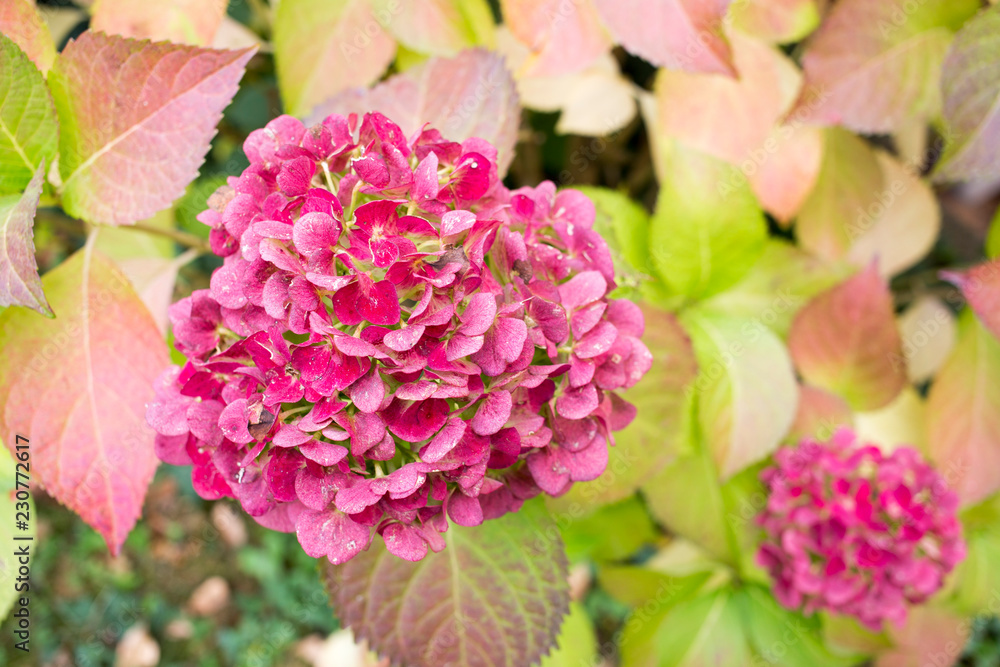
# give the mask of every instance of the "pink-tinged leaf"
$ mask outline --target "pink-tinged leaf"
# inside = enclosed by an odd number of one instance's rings
[[[802,122],[844,126],[865,133],[892,132],[913,119],[927,119],[939,113],[941,102],[939,85],[944,57],[953,34],[979,7],[979,0],[929,0],[915,4],[905,0],[843,0],[834,5],[819,29],[808,42],[802,60],[805,78],[805,86],[793,115]]]
[[[963,505],[974,505],[1000,489],[1000,343],[967,311],[960,316],[958,341],[950,357],[931,386],[927,405],[929,454],[939,469],[959,495]]]
[[[1000,7],[993,6],[973,19],[957,34],[944,62],[942,84],[945,149],[934,177],[941,180],[991,180],[1000,175],[996,157],[1000,147]]]
[[[897,361],[902,358],[902,341],[895,323],[892,297],[886,282],[878,276],[877,266],[873,265],[816,297],[799,312],[789,333],[789,347],[799,372],[808,383],[839,395],[855,410],[866,411],[879,409],[889,404],[907,383],[905,367]]]
[[[880,652],[874,663],[875,667],[922,667],[937,663],[942,665],[957,664],[970,637],[972,626],[970,619],[938,606],[920,605],[909,608],[906,621],[902,628],[889,627],[889,634],[894,648]]]
[[[36,8],[33,0],[5,0],[0,6],[0,33],[13,40],[27,55],[44,74],[51,67],[56,55],[55,47],[48,28]],[[5,74],[10,70],[3,68]]]
[[[950,278],[961,290],[969,305],[980,320],[995,337],[1000,338],[1000,260],[992,260],[986,263],[981,264],[963,273],[949,273],[946,277]]]
[[[95,223],[129,224],[152,215],[183,194],[187,184],[195,178],[223,111],[235,93],[245,65],[255,50],[220,51],[163,43],[152,43],[88,32],[71,42],[58,58],[48,78],[61,125],[59,162],[63,205],[68,213]]]
[[[559,0],[500,0],[504,23],[515,37],[530,49],[530,55],[522,67],[520,74],[534,76],[552,76],[571,73],[584,69],[612,47],[612,43],[591,0],[582,0],[568,5]]]
[[[684,71],[661,70],[656,81],[658,129],[663,133],[705,153],[737,165],[746,161],[763,162],[767,157],[765,144],[775,124],[795,99],[802,79],[797,67],[775,47],[734,31],[730,37],[735,65],[739,78],[712,76]],[[740,114],[734,114],[733,109],[740,109]]]
[[[138,2],[131,0],[97,0],[92,7],[91,29],[121,36],[156,41],[168,40],[172,42],[203,46],[211,45],[226,12],[228,0],[145,0]]]
[[[473,137],[485,139],[497,147],[500,176],[505,173],[512,159],[520,120],[520,111],[515,83],[501,56],[495,53],[478,49],[463,52],[454,58],[433,58],[389,79],[369,90],[350,91],[337,96],[320,105],[310,115],[306,122],[318,122],[330,114],[364,113],[378,110],[396,122],[408,137],[428,123],[453,141],[460,141]]]
[[[940,369],[949,357],[956,343],[957,333],[956,319],[951,309],[938,297],[925,295],[917,298],[896,320],[903,340],[904,361],[909,379],[912,383],[919,384],[931,379]]]
[[[56,153],[58,140],[58,130],[55,111],[43,76],[15,42],[0,33],[0,69],[4,74],[0,81],[0,194],[20,194],[28,184],[42,163],[51,164]]]
[[[33,238],[33,223],[43,184],[44,162],[38,169],[22,196],[12,195],[0,197],[0,306],[19,305],[29,307],[43,314],[53,315],[44,293],[35,258]]]
[[[731,0],[607,0],[594,0],[601,18],[617,42],[627,50],[658,66],[670,69],[721,74],[735,76],[730,49],[722,30],[723,21]]]
[[[344,565],[324,567],[324,576],[334,607],[343,625],[351,628],[357,637],[367,639],[374,650],[396,664],[429,667],[448,665],[533,665],[554,646],[561,622],[568,609],[567,561],[558,532],[540,500],[532,500],[518,511],[470,528],[453,524],[443,536],[448,544],[441,553],[430,553],[417,564],[392,556],[379,541]]]
[[[799,41],[815,29],[820,23],[821,13],[816,0],[741,0],[732,4],[730,15],[734,26],[742,31],[771,42],[784,44]]]
[[[451,56],[465,48],[479,45],[492,46],[495,22],[488,3],[484,0],[424,0],[418,1],[374,0],[376,15],[399,42],[410,50],[423,54],[446,56]]]
[[[789,445],[796,445],[806,437],[826,441],[842,426],[853,427],[854,418],[851,409],[842,398],[825,390],[803,384],[800,388],[800,399],[795,419],[785,440]]]
[[[698,392],[697,414],[702,436],[722,478],[726,479],[766,457],[775,450],[793,423],[799,398],[798,387],[789,354],[779,338],[764,326],[755,327],[748,333],[746,319],[707,313],[681,318],[693,342],[700,373],[694,385]]]
[[[49,321],[15,308],[0,314],[0,346],[10,363],[0,364],[0,435],[13,452],[17,433],[30,439],[32,450],[32,473],[48,493],[77,513],[103,536],[113,554],[117,553],[140,513],[145,494],[156,467],[152,429],[145,424],[146,403],[153,399],[153,382],[169,362],[167,347],[151,317],[124,277],[89,244],[42,278],[42,283],[58,318]]]
[[[685,432],[683,426],[685,414],[688,410],[688,393],[697,374],[697,365],[691,341],[673,314],[647,305],[643,310],[646,329],[642,339],[652,353],[653,365],[640,381],[621,396],[635,406],[635,419],[623,430],[614,433],[615,446],[608,449],[608,474],[591,484],[576,484],[562,497],[550,500],[560,510],[570,511],[573,506],[594,507],[619,501],[628,497],[683,452]]]
[[[763,151],[751,154],[754,166],[749,178],[752,189],[763,207],[782,224],[787,225],[797,215],[816,184],[822,162],[823,150],[823,133],[819,128],[803,125],[779,125],[773,129],[763,145]]]
[[[290,0],[278,6],[274,22],[273,37],[279,87],[287,112],[299,116],[307,114],[320,103],[336,94],[353,87],[366,86],[377,80],[392,61],[396,50],[395,42],[376,18],[369,0]]]

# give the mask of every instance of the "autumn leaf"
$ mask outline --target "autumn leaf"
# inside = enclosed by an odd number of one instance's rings
[[[950,357],[931,386],[927,404],[929,454],[952,488],[958,492],[963,505],[975,505],[1000,489],[1000,343],[966,310],[960,318],[958,341]]]
[[[1000,7],[993,6],[972,19],[956,36],[944,62],[942,84],[945,149],[935,173],[936,180],[988,180],[1000,174],[996,158],[1000,145]]]
[[[307,118],[307,123],[317,123],[330,114],[345,114],[379,111],[397,123],[408,136],[420,130],[426,122],[456,142],[475,136],[490,141],[498,150],[499,173],[504,174],[512,159],[520,118],[520,112],[515,84],[501,57],[485,50],[477,49],[464,52],[453,58],[433,58],[389,79],[370,90],[351,91],[327,100]]]
[[[228,0],[144,0],[138,3],[131,0],[97,0],[92,7],[91,29],[138,39],[149,39],[155,41],[168,40],[173,42],[201,46],[207,46],[211,44],[226,12]]]
[[[340,92],[355,87],[366,86],[377,80],[392,61],[396,51],[396,44],[382,23],[377,22],[370,0],[288,0],[278,5],[275,15],[273,31],[275,63],[281,95],[287,112],[299,116],[307,115],[320,103]]]
[[[380,540],[341,566],[325,564],[323,573],[333,604],[343,624],[393,662],[414,667],[437,667],[441,665],[534,665],[552,649],[569,604],[566,559],[557,527],[539,499],[527,502],[517,513],[510,513],[473,528],[451,525],[444,535],[448,546],[440,553],[430,553],[420,562],[409,562],[389,554]]]
[[[17,308],[0,313],[0,350],[14,363],[0,364],[0,435],[12,453],[17,433],[30,439],[32,450],[32,475],[47,492],[79,515],[104,537],[112,553],[117,554],[141,511],[143,499],[158,462],[153,450],[153,433],[145,423],[145,403],[153,398],[153,381],[168,363],[167,347],[148,312],[122,275],[93,248],[93,241],[43,277],[42,283],[58,318],[49,321]]]
[[[764,155],[757,162],[766,159],[765,143],[775,124],[796,98],[802,77],[793,62],[773,46],[734,31],[730,36],[733,58],[740,78],[732,78],[681,71],[660,70],[655,86],[658,114],[657,130],[693,148],[736,165],[755,159],[755,151]]]
[[[217,51],[161,42],[152,43],[88,32],[71,42],[58,58],[48,78],[61,125],[59,166],[62,183],[62,204],[67,213],[94,223],[131,224],[164,208],[184,193],[185,188],[196,176],[223,111],[235,93],[245,65],[256,49]]]
[[[762,207],[784,226],[788,226],[800,211],[813,189],[819,176],[824,151],[824,136],[821,128],[795,123],[775,125],[761,147],[752,152],[748,161],[744,162],[751,186]]]
[[[49,70],[56,56],[55,46],[48,28],[35,6],[34,0],[6,0],[0,4],[0,32],[17,44],[43,73]],[[8,72],[8,68],[4,66],[3,71]]]
[[[601,18],[617,42],[627,50],[658,66],[674,70],[723,74],[729,76],[736,76],[729,45],[722,31],[723,19],[731,0],[708,1],[700,0],[594,0]]]
[[[568,3],[563,0],[500,0],[500,5],[505,24],[519,41],[528,47],[531,54],[520,70],[522,75],[553,76],[580,71],[592,64],[598,57],[609,50],[612,45],[591,0]]]
[[[964,272],[943,272],[944,276],[952,281],[961,289],[962,293],[969,305],[983,324],[995,337],[1000,338],[1000,259],[995,259],[976,266]]]
[[[0,197],[0,306],[17,305],[25,306],[52,317],[52,310],[46,299],[38,273],[33,240],[33,224],[36,210],[42,190],[43,177],[45,165],[43,161],[23,194]]]
[[[941,103],[939,84],[944,56],[954,32],[980,7],[978,0],[927,0],[920,2],[905,0],[842,0],[834,5],[820,27],[807,43],[802,59],[806,84],[794,113],[804,122],[843,126],[864,133],[892,132],[910,120],[931,118],[939,112]]]
[[[801,40],[819,25],[821,16],[816,0],[741,0],[732,4],[729,15],[735,27],[747,33],[771,42],[784,44]]]
[[[58,131],[55,110],[43,77],[35,66],[14,42],[0,33],[0,68],[5,74],[0,80],[0,194],[20,193],[28,184],[43,161],[51,165],[57,149]]]
[[[905,368],[899,361],[902,357],[902,343],[895,321],[891,294],[885,281],[879,277],[877,267],[873,264],[863,271],[816,297],[799,312],[789,333],[789,347],[797,368],[807,383],[840,394],[854,410],[873,410],[887,406],[907,383]]]

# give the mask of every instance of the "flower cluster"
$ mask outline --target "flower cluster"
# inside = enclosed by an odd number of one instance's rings
[[[409,138],[383,114],[369,113],[362,118],[331,116],[311,129],[284,115],[249,136],[244,147],[251,166],[216,192],[199,219],[209,226],[212,250],[225,259],[209,286],[174,304],[169,312],[177,347],[189,361],[162,374],[147,413],[161,460],[192,467],[193,486],[203,498],[234,497],[261,525],[295,533],[306,552],[340,564],[367,547],[377,532],[391,553],[411,561],[443,548],[448,521],[470,526],[514,510],[537,493],[562,494],[576,481],[596,479],[605,469],[612,432],[632,420],[635,409],[612,392],[635,384],[651,366],[651,355],[642,343],[643,317],[635,303],[606,298],[615,285],[610,250],[593,228],[595,206],[579,191],[557,191],[552,183],[510,191],[498,181],[495,147],[477,138],[455,144],[428,127]]]
[[[942,586],[943,578],[966,554],[956,513],[959,500],[947,487],[942,477],[911,447],[899,447],[886,456],[876,446],[857,443],[853,432],[843,428],[826,444],[806,440],[797,447],[781,449],[775,456],[776,465],[762,472],[762,480],[771,488],[767,504],[759,520],[767,536],[758,554],[758,562],[769,570],[775,582],[775,596],[788,608],[804,607],[807,614],[821,608],[854,617],[873,630],[880,629],[885,619],[901,624],[906,618],[906,603],[921,603]]]

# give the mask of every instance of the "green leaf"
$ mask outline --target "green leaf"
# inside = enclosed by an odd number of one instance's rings
[[[594,227],[608,242],[611,249],[615,266],[616,280],[620,286],[635,287],[647,276],[656,274],[649,251],[649,242],[651,227],[650,216],[642,206],[623,192],[595,186],[574,186],[594,202],[596,211]]]
[[[736,167],[675,143],[666,147],[661,176],[661,188],[652,224],[650,247],[653,263],[662,279],[676,291],[692,299],[702,299],[725,290],[745,275],[763,252],[767,233],[765,219],[746,180]]]
[[[16,481],[15,460],[0,441],[0,620],[5,618],[22,592],[15,590],[19,569],[23,564],[13,555],[18,548],[27,545],[30,552],[34,552],[36,542],[27,540],[14,540],[15,537],[35,537],[38,518],[35,509],[33,494],[27,493],[27,500],[20,501],[15,497]],[[16,512],[26,510],[28,515],[28,529],[24,531],[16,530],[15,525]],[[23,445],[24,441],[17,442]]]
[[[636,610],[627,620],[621,641],[623,667],[744,667],[750,663],[751,653],[743,630],[740,608],[729,590],[722,590],[670,607],[658,608],[648,611],[646,606]]]
[[[728,478],[750,465],[765,458],[776,448],[793,423],[798,402],[798,388],[788,351],[779,338],[760,321],[736,318],[699,310],[686,312],[681,321],[692,337],[700,371],[695,387],[699,395],[698,418],[703,437],[722,478]]]
[[[278,5],[275,15],[273,33],[275,63],[281,95],[287,112],[301,117],[307,114],[318,104],[344,90],[355,87],[365,87],[377,80],[392,61],[396,46],[384,25],[397,19],[390,15],[380,22],[369,0],[287,0]]]
[[[0,70],[4,73],[0,80],[0,194],[19,193],[24,190],[42,163],[51,164],[57,150],[58,130],[55,110],[42,74],[21,49],[5,35],[0,34]]]
[[[656,541],[658,533],[642,502],[634,495],[625,500],[605,506],[589,516],[579,516],[579,510],[553,511],[554,516],[563,525],[562,534],[570,562],[576,562],[588,558],[598,561],[613,561],[626,559],[643,546]],[[554,499],[549,499],[550,507]]]
[[[408,562],[391,555],[380,541],[341,566],[326,565],[323,576],[342,624],[352,628],[357,637],[368,639],[372,648],[393,661],[412,667],[438,667],[442,665],[535,665],[553,647],[568,606],[567,562],[558,529],[539,498],[525,504],[521,510],[472,528],[451,525],[445,535],[447,547],[439,553],[429,553],[421,562]]]
[[[755,326],[764,325],[785,339],[796,313],[814,296],[848,276],[855,269],[846,265],[825,262],[781,239],[769,239],[760,258],[742,280],[726,291],[700,304],[699,309],[741,318]]]
[[[1000,614],[1000,570],[995,566],[1000,560],[1000,532],[994,525],[991,529],[974,531],[966,535],[967,558],[958,565],[954,574],[954,602],[962,613],[970,615]]]
[[[858,664],[864,656],[839,656],[831,652],[824,644],[819,632],[819,624],[814,616],[808,619],[796,612],[790,611],[780,606],[769,591],[759,586],[751,584],[734,593],[734,599],[741,608],[745,630],[756,653],[769,664],[778,667],[847,667]]]
[[[707,570],[686,574],[669,574],[644,567],[632,566],[605,566],[598,571],[598,581],[601,587],[618,600],[627,605],[634,607],[644,606],[648,601],[654,601],[664,613],[674,606],[696,595],[714,575],[713,571]]]
[[[542,660],[541,667],[577,667],[593,665],[597,663],[596,635],[590,619],[584,607],[580,603],[574,602],[570,605],[570,613],[565,619],[557,642],[559,648]]]
[[[578,508],[589,509],[626,498],[677,456],[686,451],[688,443],[684,436],[683,424],[688,407],[688,392],[697,372],[697,364],[689,337],[672,314],[651,306],[644,306],[646,328],[643,340],[653,355],[653,364],[649,372],[632,388],[623,393],[622,397],[636,407],[637,415],[629,426],[614,434],[615,446],[609,449],[609,461],[606,471],[597,480],[574,484],[568,493],[552,501],[554,507],[563,512]]]
[[[994,216],[990,226],[986,241],[986,246],[985,251],[988,258],[993,259],[1000,257],[1000,207]]]
[[[0,305],[19,305],[31,308],[52,318],[53,312],[46,300],[35,257],[35,248],[33,240],[33,224],[44,181],[44,162],[38,169],[22,195],[0,196]]]
[[[964,26],[955,37],[944,62],[942,84],[945,149],[934,175],[936,180],[989,180],[1000,174],[996,159],[997,152],[1000,148],[1000,7],[994,6],[981,12]]]
[[[484,0],[424,0],[420,2],[393,0],[374,0],[375,15],[402,45],[417,53],[446,56],[453,56],[465,48],[480,45],[491,47],[495,45],[495,22],[488,3]]]

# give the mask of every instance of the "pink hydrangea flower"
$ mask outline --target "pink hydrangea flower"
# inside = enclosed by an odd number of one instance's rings
[[[942,586],[944,577],[966,556],[957,515],[958,499],[942,478],[913,448],[899,447],[886,456],[876,446],[858,443],[853,432],[842,428],[827,444],[805,439],[798,447],[780,449],[775,456],[775,466],[765,470],[760,477],[770,488],[768,503],[758,521],[767,534],[758,554],[758,562],[771,572],[776,598],[788,608],[804,608],[806,614],[821,609],[855,617],[866,626],[877,631],[886,619],[901,625],[906,620],[907,604],[921,603]]]
[[[607,298],[615,286],[610,250],[593,228],[595,206],[578,191],[557,192],[553,183],[509,192],[498,179],[495,148],[478,138],[452,143],[430,128],[408,137],[381,113],[330,117],[310,129],[286,115],[250,135],[244,146],[251,166],[215,193],[199,219],[210,227],[211,247],[225,262],[211,277],[210,286],[174,304],[170,312],[176,344],[189,362],[164,371],[147,414],[161,460],[191,467],[194,488],[204,498],[234,497],[262,525],[296,534],[306,553],[341,564],[366,548],[377,533],[393,554],[412,561],[443,548],[448,522],[472,526],[511,511],[538,493],[563,494],[577,481],[593,480],[605,470],[613,431],[627,426],[635,410],[613,392],[634,385],[651,366],[651,355],[641,341],[644,318],[635,303]]]

